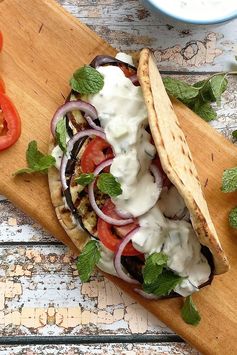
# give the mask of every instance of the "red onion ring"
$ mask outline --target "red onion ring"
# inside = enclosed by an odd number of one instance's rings
[[[51,131],[53,136],[55,137],[55,132],[58,121],[61,119],[68,113],[75,110],[79,110],[85,113],[85,116],[89,116],[92,120],[95,120],[98,116],[97,112],[94,106],[84,101],[80,100],[76,100],[72,101],[69,101],[64,104],[57,109],[51,121]]]
[[[94,193],[94,189],[95,181],[93,181],[88,187],[88,194],[90,203],[93,209],[97,215],[99,217],[109,224],[119,226],[123,226],[129,224],[133,222],[133,218],[127,219],[123,219],[121,220],[115,219],[103,213],[97,205],[95,199]],[[113,160],[114,159],[107,159],[101,163],[97,166],[94,172],[95,177],[96,176],[106,167],[112,164]]]
[[[90,125],[90,127],[99,131],[104,132],[104,129],[101,127],[95,124],[91,117],[86,115],[84,117],[89,125]]]
[[[120,209],[116,207],[115,209],[116,213],[120,216],[118,217],[125,218],[133,218],[132,214],[128,212],[120,210]]]
[[[76,134],[68,141],[67,146],[67,151],[65,154],[64,153],[61,161],[60,172],[60,176],[63,189],[64,192],[67,188],[68,188],[65,174],[66,170],[67,163],[74,145],[78,140],[84,137],[93,135],[98,136],[103,139],[106,139],[105,134],[96,130],[88,129],[90,130],[84,130]]]
[[[134,235],[140,228],[141,227],[136,227],[135,229],[128,233],[118,246],[114,257],[114,266],[117,273],[120,278],[129,283],[138,284],[140,283],[136,280],[132,278],[125,273],[122,268],[121,259],[122,253],[127,244],[129,243]]]
[[[153,294],[149,294],[144,291],[145,290],[135,288],[134,291],[143,297],[149,300],[158,300],[159,298],[159,297]]]
[[[137,74],[134,74],[128,77],[131,81],[133,84],[133,85],[137,86],[141,86],[140,85]]]

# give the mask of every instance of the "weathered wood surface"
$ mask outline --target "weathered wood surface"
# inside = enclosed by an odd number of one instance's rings
[[[114,355],[158,355],[156,354],[165,355],[198,355],[198,353],[185,344],[173,343],[168,343],[140,344],[126,343],[124,344],[110,344],[108,345],[104,344],[90,345],[56,345],[16,346],[13,347],[5,346],[0,347],[0,355],[69,355],[89,355],[93,354],[98,355],[103,355],[107,354]]]
[[[146,334],[151,335],[172,334],[171,331],[121,291],[101,276],[82,286],[76,271],[73,257],[64,246],[49,244],[56,241],[9,202],[2,200],[0,204],[0,243],[3,243],[0,250],[0,335],[71,335],[84,336],[93,334],[104,335],[113,335]],[[169,19],[159,15],[155,15],[144,9],[138,1],[116,1],[112,0],[94,1],[58,0],[64,7],[102,36],[112,45],[124,51],[136,51],[145,45],[153,48],[163,70],[188,71],[217,71],[229,68],[234,62],[234,54],[236,50],[237,20],[224,25],[207,27],[193,26],[174,23]],[[198,354],[186,344],[172,343],[156,343],[147,345],[135,344],[85,345],[26,346],[0,346],[0,355],[17,354],[58,354],[67,353],[71,355],[92,353],[101,354],[107,353],[118,354]],[[236,79],[232,77],[229,90],[225,95],[221,106],[218,110],[218,120],[212,124],[230,138],[232,130],[237,128],[237,117],[236,110],[237,88]],[[190,82],[200,80],[200,76],[188,75],[179,77]]]
[[[237,19],[227,23],[217,25],[201,26],[179,23],[167,17],[157,13],[153,13],[142,6],[142,2],[137,0],[118,1],[112,0],[56,0],[60,3],[70,12],[90,27],[113,46],[119,49],[130,51],[137,51],[143,47],[148,46],[154,49],[156,57],[160,64],[161,69],[166,70],[187,71],[194,70],[199,71],[228,70],[235,63],[234,55],[237,51],[236,45],[237,31]]]

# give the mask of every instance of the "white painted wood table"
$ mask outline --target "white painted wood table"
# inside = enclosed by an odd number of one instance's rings
[[[75,265],[75,259],[69,250],[44,231],[23,213],[18,210],[6,199],[2,198],[0,204],[0,355],[21,354],[29,355],[42,354],[127,354],[199,354],[191,347],[129,297],[100,275],[96,275],[92,280],[82,286]],[[159,14],[151,13],[143,7],[140,1],[132,0],[58,0],[68,11],[85,23],[104,38],[113,46],[122,51],[136,51],[145,46],[153,48],[163,74],[168,74],[193,82],[205,77],[209,72],[227,70],[237,66],[234,57],[237,53],[237,20],[222,25],[204,26],[194,26],[177,23]],[[237,128],[237,81],[233,76],[230,80],[229,90],[225,94],[218,112],[218,120],[212,123],[219,131],[231,138],[231,131]]]

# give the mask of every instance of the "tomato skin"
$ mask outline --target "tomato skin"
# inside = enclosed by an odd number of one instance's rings
[[[89,143],[86,147],[85,150],[82,155],[81,160],[81,169],[83,173],[90,173],[94,172],[95,168],[103,161],[105,160],[113,157],[113,155],[111,152],[110,144],[103,139],[99,137],[94,137]],[[108,153],[105,152],[107,149]]]
[[[124,75],[129,78],[130,77],[134,75],[135,73],[136,75],[136,71],[133,69],[129,67],[128,67],[124,64],[119,64],[119,68],[123,71]]]
[[[113,232],[113,228],[114,230],[119,229],[119,235],[123,235],[123,237],[136,228],[139,225],[135,222],[123,227],[117,227],[113,226],[99,218],[98,217],[97,228],[98,236],[101,242],[109,249],[114,252],[115,252],[122,239],[118,238]],[[113,218],[122,219],[116,214],[115,207],[111,200],[107,200],[105,204],[102,209],[105,214]],[[127,256],[131,256],[140,255],[141,253],[134,248],[131,242],[129,242],[123,251],[122,255]]]
[[[1,93],[0,94],[0,107],[2,112],[1,115],[3,118],[3,123],[6,123],[7,128],[3,135],[0,135],[0,151],[4,150],[11,146],[19,139],[21,132],[21,122],[20,117],[15,107],[11,101],[5,94]]]
[[[5,88],[5,84],[2,78],[0,76],[0,93],[5,93],[6,92]]]
[[[0,32],[0,52],[1,52],[3,45],[3,36],[1,30]]]

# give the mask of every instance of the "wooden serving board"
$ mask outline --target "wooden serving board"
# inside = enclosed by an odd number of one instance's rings
[[[12,173],[25,165],[25,152],[29,141],[35,139],[42,151],[46,152],[48,147],[50,120],[58,105],[62,104],[69,90],[68,80],[75,69],[91,60],[97,54],[115,54],[114,50],[94,33],[67,13],[52,0],[1,0],[0,5],[1,30],[4,34],[4,49],[0,61],[0,72],[6,83],[7,91],[19,110],[22,120],[22,135],[17,144],[6,151],[0,153],[0,192],[9,198],[13,203],[32,217],[57,238],[76,251],[75,247],[57,222],[50,200],[46,176],[25,176],[13,178]],[[237,149],[201,119],[180,103],[174,102],[175,109],[193,154],[212,216],[223,246],[230,260],[231,269],[227,274],[216,277],[211,286],[204,289],[193,297],[202,315],[202,321],[198,327],[187,326],[180,317],[181,298],[157,301],[147,301],[132,291],[129,285],[113,277],[108,277],[189,342],[202,352],[208,354],[237,354],[236,334],[237,336],[237,232],[228,227],[227,219],[228,211],[237,204],[237,194],[225,194],[220,191],[221,179],[223,169],[237,165]]]

